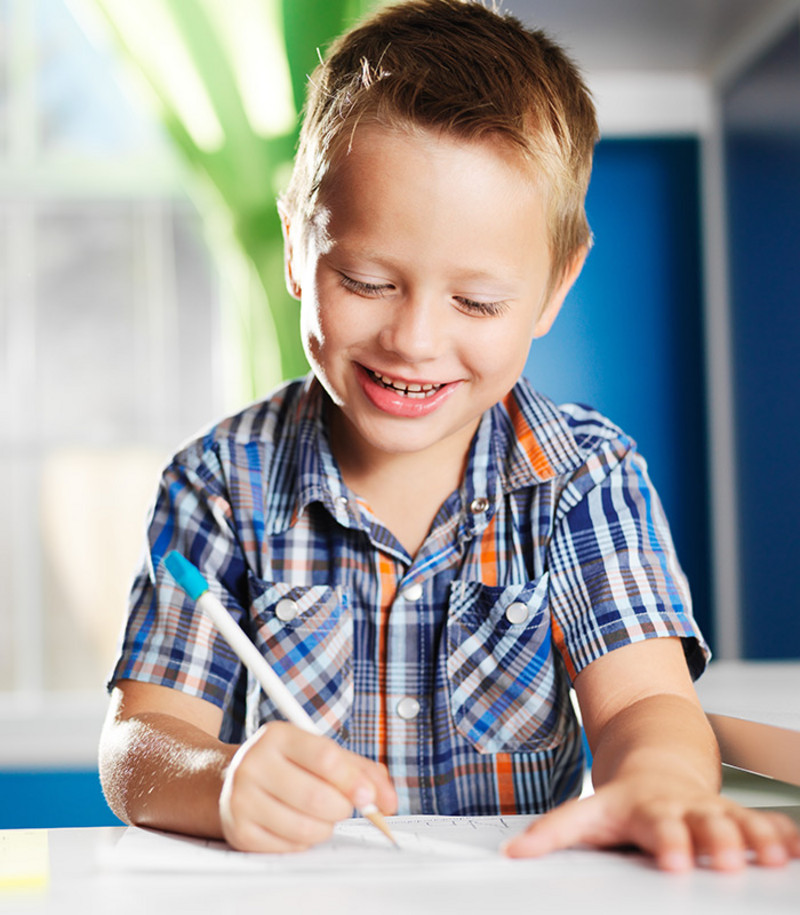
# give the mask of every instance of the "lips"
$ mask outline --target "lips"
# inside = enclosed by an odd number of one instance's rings
[[[372,405],[385,414],[400,418],[418,418],[433,413],[460,386],[460,382],[435,383],[421,381],[411,382],[395,378],[365,367],[358,364],[357,375],[363,391]]]

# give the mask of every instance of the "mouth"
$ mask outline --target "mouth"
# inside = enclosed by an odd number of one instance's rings
[[[407,382],[384,375],[380,373],[364,367],[366,372],[372,380],[385,389],[390,390],[410,399],[417,399],[422,400],[432,397],[445,387],[445,384],[440,384],[416,382]]]

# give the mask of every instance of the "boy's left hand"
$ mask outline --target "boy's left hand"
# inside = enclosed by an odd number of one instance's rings
[[[800,833],[790,818],[770,812],[747,809],[719,795],[720,765],[716,741],[693,688],[679,639],[660,638],[623,646],[590,663],[576,676],[574,684],[593,757],[592,776],[596,791],[592,797],[568,802],[541,817],[524,833],[505,845],[505,852],[512,857],[535,856],[578,844],[602,847],[634,845],[653,855],[660,869],[681,872],[700,862],[722,871],[738,870],[750,860],[765,866],[779,866],[800,855]]]
[[[645,779],[635,782],[622,779],[601,786],[592,797],[568,802],[536,820],[527,831],[506,844],[505,853],[512,857],[540,856],[556,850],[580,844],[598,847],[634,845],[653,856],[658,867],[667,871],[685,871],[698,862],[723,871],[739,870],[750,861],[765,866],[782,866],[793,857],[800,858],[800,833],[791,819],[781,814],[745,808],[719,795],[688,790],[680,785]]]

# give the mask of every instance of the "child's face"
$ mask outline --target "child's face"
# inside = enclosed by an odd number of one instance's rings
[[[294,293],[300,296],[303,340],[311,366],[339,411],[334,420],[336,439],[365,458],[412,452],[450,453],[462,459],[483,412],[505,396],[522,372],[532,338],[546,333],[582,263],[582,255],[546,302],[550,266],[545,219],[539,193],[510,155],[492,142],[464,143],[446,136],[363,126],[356,131],[350,153],[339,156],[327,181],[320,221],[325,230],[310,229],[306,251],[288,255]]]

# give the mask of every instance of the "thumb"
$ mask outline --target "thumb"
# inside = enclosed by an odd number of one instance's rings
[[[508,841],[502,846],[501,851],[512,858],[537,857],[584,842],[594,844],[605,844],[611,840],[611,836],[600,836],[604,819],[601,802],[594,796],[585,799],[569,801],[540,817],[531,824],[526,831]]]

